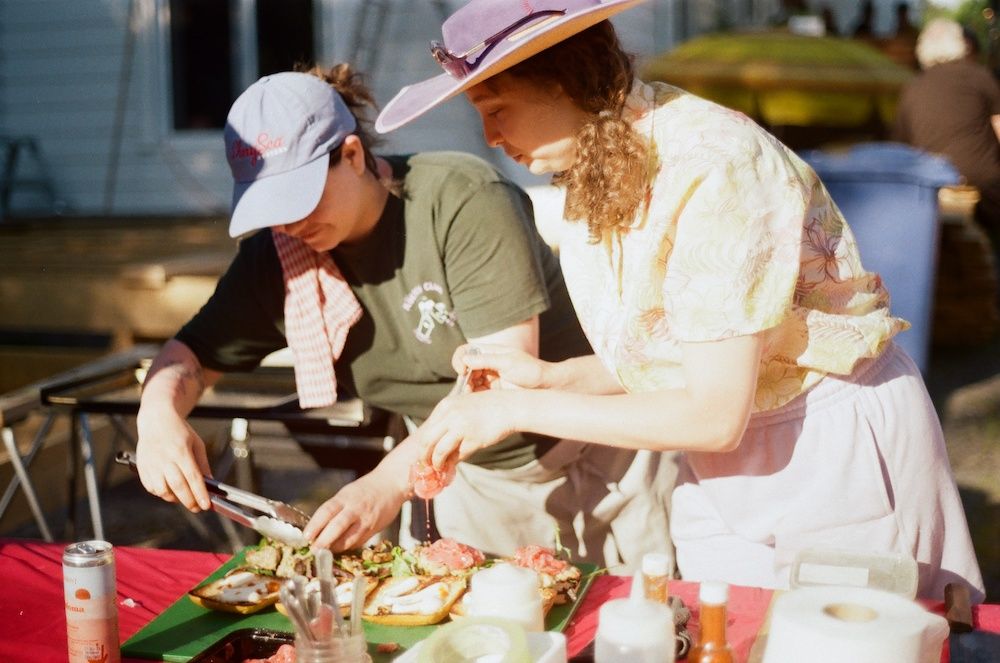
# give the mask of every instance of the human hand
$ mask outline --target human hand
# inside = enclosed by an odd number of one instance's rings
[[[314,548],[329,548],[337,552],[360,547],[375,534],[387,527],[395,518],[409,491],[405,475],[401,480],[377,469],[346,485],[317,509],[304,530],[305,536],[311,540]]]
[[[136,463],[140,480],[146,490],[168,502],[179,502],[192,512],[211,509],[211,503],[203,478],[211,475],[204,442],[184,419],[174,413],[166,411],[152,415],[148,410],[137,417],[138,437],[136,453]]]
[[[480,450],[495,444],[514,432],[514,423],[510,416],[514,406],[513,399],[517,392],[497,390],[450,396],[440,401],[429,417],[414,434],[421,446],[421,459],[438,470],[444,471]]]
[[[474,346],[466,344],[456,349],[452,359],[453,366],[458,374],[463,374],[466,370],[470,371],[470,383],[473,387],[473,391],[478,391],[491,385],[497,375],[503,385],[531,389],[545,387],[545,371],[549,363],[521,350],[506,346],[477,344]],[[469,351],[474,347],[478,352]]]

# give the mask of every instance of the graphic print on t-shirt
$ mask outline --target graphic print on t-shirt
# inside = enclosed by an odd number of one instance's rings
[[[405,298],[402,305],[403,310],[409,312],[415,308],[419,315],[419,319],[416,327],[413,332],[417,339],[423,343],[431,344],[431,335],[437,325],[442,324],[452,327],[455,323],[455,315],[453,311],[449,311],[444,303],[432,298],[433,293],[444,294],[443,286],[431,281],[427,281],[411,289]]]

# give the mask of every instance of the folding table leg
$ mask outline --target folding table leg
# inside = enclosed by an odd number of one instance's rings
[[[55,414],[49,414],[44,421],[36,433],[34,440],[28,451],[24,456],[20,457],[20,461],[26,470],[31,464],[46,438],[54,420]],[[0,519],[6,511],[21,482],[19,476],[15,475],[7,487],[0,501]],[[13,430],[10,435],[13,437]]]
[[[77,422],[80,432],[79,440],[89,507],[93,529],[94,538],[104,540],[104,531],[96,476],[95,461],[93,449],[93,439],[89,423],[89,419],[86,413],[78,413]]]
[[[14,468],[15,474],[4,496],[0,516],[5,512],[16,487],[20,483],[33,515],[45,541],[52,542],[53,538],[46,521],[25,464],[18,450],[12,428],[6,425],[0,432]],[[30,465],[51,424],[52,416],[50,415],[36,437],[26,457],[26,463]]]

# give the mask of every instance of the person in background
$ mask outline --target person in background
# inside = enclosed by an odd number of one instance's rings
[[[608,18],[639,3],[635,0],[550,0],[528,4],[471,0],[447,19],[431,51],[446,73],[403,88],[375,121],[378,131],[392,131],[460,92],[480,114],[486,141],[535,174],[551,173],[566,192],[565,222],[560,242],[560,260],[572,300],[596,355],[551,363],[503,347],[475,354],[459,349],[454,361],[458,370],[491,370],[521,390],[497,389],[446,398],[415,434],[433,466],[444,469],[516,431],[528,431],[620,448],[686,452],[671,511],[671,531],[682,578],[785,588],[796,552],[816,546],[911,554],[919,564],[919,596],[940,599],[947,582],[964,581],[976,601],[983,601],[983,584],[937,417],[917,367],[892,340],[908,323],[890,315],[888,294],[878,275],[864,269],[851,231],[814,171],[747,117],[665,84],[638,81]]]
[[[957,22],[944,18],[931,20],[920,33],[916,51],[923,72],[903,88],[899,102],[893,132],[894,139],[948,158],[968,184],[977,187],[981,196],[975,212],[976,219],[990,238],[1000,269],[1000,85],[985,66],[976,61],[962,28]]]
[[[465,343],[497,345],[555,362],[591,352],[574,314],[556,259],[535,230],[528,195],[480,159],[457,152],[378,157],[366,115],[374,101],[356,72],[341,64],[325,72],[286,72],[264,77],[249,87],[232,106],[225,131],[227,157],[235,180],[230,235],[248,234],[209,301],[161,350],[145,381],[138,418],[138,469],[147,491],[196,511],[211,506],[202,478],[210,474],[204,443],[185,420],[205,388],[227,371],[251,371],[267,355],[288,345],[292,351],[299,399],[304,408],[334,403],[338,390],[420,423],[457,383],[450,357]],[[666,504],[677,470],[667,455],[597,447],[520,432],[469,460],[451,486],[433,500],[438,532],[489,553],[508,556],[523,544],[551,545],[557,532],[578,561],[589,561],[622,573],[634,571],[645,552],[669,549]],[[304,532],[316,545],[340,550],[358,547],[389,524],[412,493],[409,476],[420,446],[404,439],[375,469],[343,488],[317,510]]]

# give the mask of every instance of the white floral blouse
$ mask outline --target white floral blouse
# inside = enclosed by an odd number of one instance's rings
[[[579,317],[596,353],[628,391],[649,391],[684,387],[680,342],[710,341],[763,332],[764,347],[755,400],[755,411],[774,409],[794,399],[829,373],[847,375],[861,358],[877,357],[895,334],[908,328],[908,323],[889,314],[889,296],[877,274],[863,270],[853,235],[815,173],[797,156],[745,116],[667,85],[635,83],[624,115],[658,152],[659,161],[647,200],[629,229],[592,244],[585,223],[568,223],[560,238],[560,255],[566,280]]]

